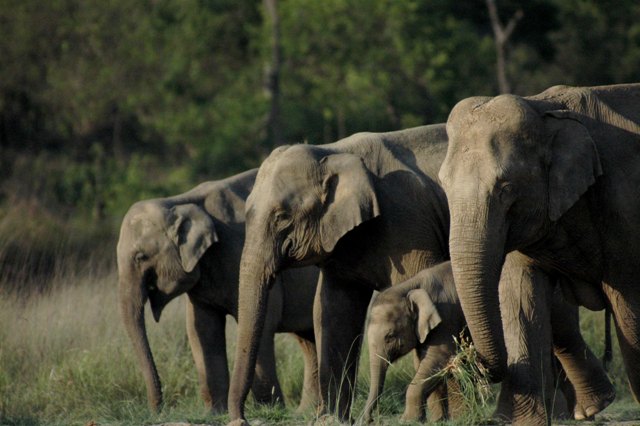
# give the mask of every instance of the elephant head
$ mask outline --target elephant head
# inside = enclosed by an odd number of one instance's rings
[[[529,246],[542,238],[553,223],[569,210],[602,172],[596,147],[589,133],[576,114],[565,110],[549,110],[548,106],[511,95],[502,95],[494,98],[478,97],[466,99],[457,104],[451,112],[447,124],[449,148],[439,176],[447,195],[451,215],[450,248],[453,273],[461,304],[475,345],[495,380],[499,380],[506,373],[506,352],[499,308],[498,283],[506,253]]]
[[[158,410],[162,402],[161,386],[147,337],[144,316],[144,307],[148,299],[155,321],[159,320],[162,310],[170,300],[192,288],[198,281],[200,274],[198,263],[204,253],[217,238],[212,221],[202,208],[194,204],[188,204],[169,206],[159,201],[144,201],[133,205],[124,218],[117,247],[117,256],[119,280],[119,298],[122,318],[139,360],[146,383],[149,404],[154,410]]]
[[[383,390],[387,367],[396,360],[425,342],[429,334],[442,320],[436,307],[429,295],[424,289],[414,289],[403,295],[393,291],[381,292],[372,304],[367,333],[370,362],[370,389],[364,416],[369,421],[379,397]]]
[[[246,237],[241,260],[239,294],[238,335],[236,359],[229,397],[229,411],[232,419],[243,418],[242,407],[251,382],[257,347],[262,329],[268,290],[276,273],[283,268],[318,263],[330,254],[344,235],[360,224],[380,214],[371,176],[360,157],[352,154],[334,153],[323,148],[304,145],[277,148],[264,162],[259,170],[253,190],[247,199],[246,210]]]

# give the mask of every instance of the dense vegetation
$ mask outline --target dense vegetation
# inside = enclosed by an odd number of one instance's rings
[[[166,387],[167,407],[160,417],[150,417],[145,405],[143,385],[117,319],[115,304],[114,243],[123,212],[136,200],[180,192],[203,180],[219,178],[253,167],[275,146],[284,143],[326,143],[359,131],[384,131],[444,121],[450,108],[460,99],[472,95],[494,95],[507,88],[520,95],[534,94],[554,84],[593,85],[640,81],[640,3],[633,0],[497,0],[493,26],[487,0],[448,1],[444,0],[139,0],[5,0],[0,3],[0,353],[0,423],[83,423],[95,419],[101,422],[131,424],[166,419],[206,419],[196,393],[195,376],[185,340],[179,304],[162,321],[172,323],[151,337]],[[397,413],[402,402],[401,393],[409,374],[406,370],[389,388],[386,412]],[[601,351],[601,315],[585,315],[587,338]],[[283,372],[301,368],[301,360],[286,358],[297,351],[281,349]],[[624,379],[618,359],[612,374],[620,394],[626,395]],[[295,398],[300,382],[295,379],[285,385],[288,398]],[[286,413],[262,413],[263,418],[290,415]]]
[[[275,144],[299,142],[324,143],[360,131],[384,131],[446,120],[448,110],[463,97],[479,94],[492,95],[499,92],[494,37],[485,0],[454,2],[439,0],[327,0],[312,2],[301,0],[144,0],[140,1],[58,0],[7,0],[0,3],[0,57],[0,166],[2,204],[37,213],[50,212],[63,219],[107,221],[112,227],[132,201],[146,197],[177,192],[205,179],[220,178],[257,165]],[[640,4],[631,0],[501,0],[496,5],[504,27],[513,17],[520,16],[506,46],[506,73],[513,93],[532,94],[554,84],[596,85],[638,80],[640,65]]]

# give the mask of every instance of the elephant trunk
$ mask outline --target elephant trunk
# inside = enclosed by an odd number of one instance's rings
[[[160,378],[159,378],[152,354],[147,336],[144,315],[144,306],[147,300],[147,294],[143,286],[138,282],[132,284],[131,280],[121,279],[119,286],[119,294],[121,315],[128,335],[133,345],[146,383],[148,402],[150,407],[153,411],[158,412],[162,404],[163,400]]]
[[[269,291],[274,278],[275,267],[272,258],[266,259],[263,252],[247,253],[246,247],[253,244],[246,245],[242,257],[240,271],[238,309],[237,345],[236,350],[235,362],[228,399],[229,414],[231,420],[244,419],[244,404],[252,383],[255,370],[255,365],[265,317]]]
[[[450,247],[451,261],[454,278],[461,305],[475,346],[490,374],[492,381],[501,381],[507,373],[507,356],[501,319],[498,288],[504,257],[505,232],[498,226],[494,226],[488,218],[468,213],[474,208],[458,209],[452,207],[452,217],[450,237]]]
[[[370,385],[368,398],[365,406],[364,417],[365,421],[370,422],[374,420],[372,414],[377,405],[379,397],[382,393],[383,389],[387,370],[390,362],[378,355],[377,351],[374,348],[370,347],[369,355],[370,361]]]

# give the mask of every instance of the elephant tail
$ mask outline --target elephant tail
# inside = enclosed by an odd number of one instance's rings
[[[611,309],[606,306],[604,315],[605,335],[605,347],[604,352],[602,358],[602,362],[604,370],[608,372],[609,367],[612,360],[613,353],[612,352],[611,324]]]

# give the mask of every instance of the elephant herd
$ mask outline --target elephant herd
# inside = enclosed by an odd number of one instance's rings
[[[187,331],[204,401],[215,414],[228,411],[232,425],[246,424],[244,405],[250,389],[258,402],[282,404],[283,398],[275,372],[274,333],[294,333],[304,356],[304,382],[299,410],[315,409],[349,422],[365,321],[370,355],[371,383],[363,419],[372,420],[389,362],[414,350],[416,375],[407,388],[404,420],[426,419],[425,408],[433,420],[456,416],[460,400],[453,381],[443,382],[436,374],[455,352],[453,337],[468,332],[492,381],[503,382],[496,415],[521,425],[550,423],[554,379],[558,364],[568,379],[565,396],[574,419],[586,419],[603,410],[616,397],[613,385],[580,334],[577,306],[611,310],[632,394],[640,397],[640,286],[634,282],[640,274],[640,103],[640,83],[586,88],[557,86],[531,97],[506,96],[465,98],[453,108],[446,124],[437,124],[386,133],[359,133],[331,144],[282,146],[274,150],[259,168],[220,181],[206,182],[181,195],[135,203],[123,219],[117,250],[121,314],[145,378],[150,406],[157,409],[162,402],[161,384],[146,334],[144,311],[147,300],[157,322],[165,305],[178,295],[187,293]],[[238,321],[234,369],[230,379],[225,344],[225,319],[228,314]]]

